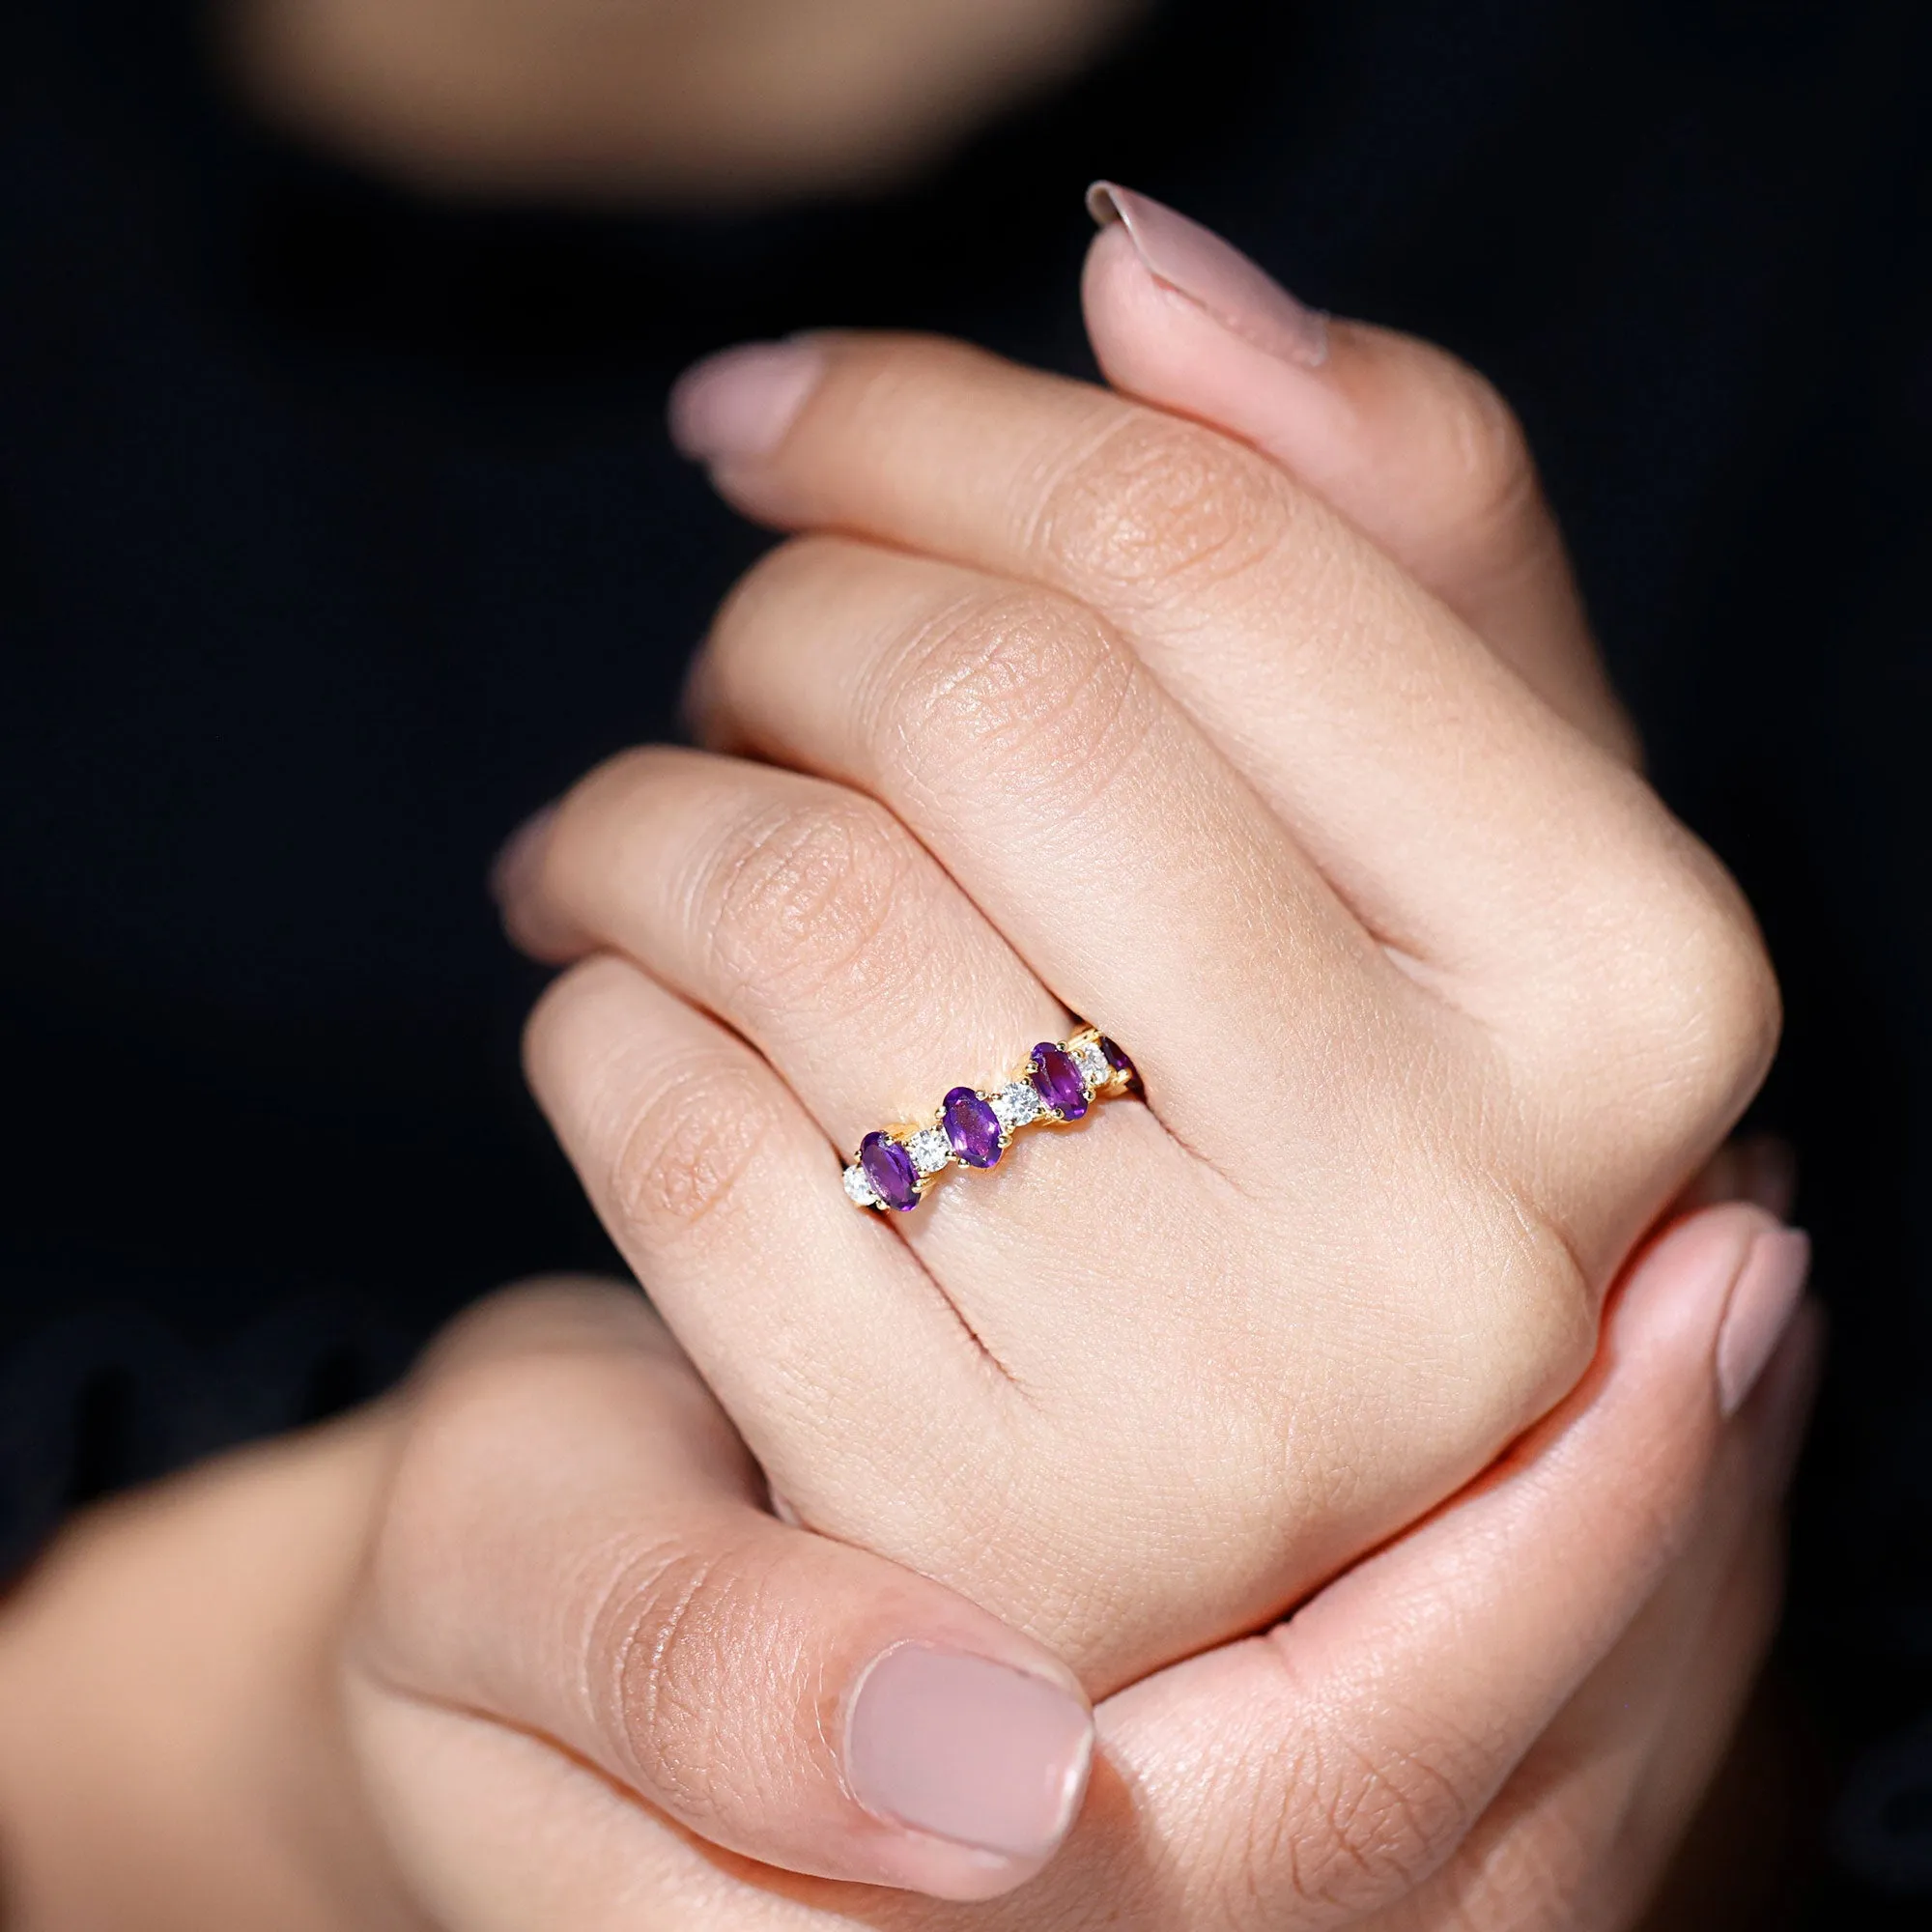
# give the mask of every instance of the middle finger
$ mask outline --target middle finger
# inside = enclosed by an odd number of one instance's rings
[[[1545,1079],[1623,1096],[1634,1069],[1686,1086],[1680,1029],[1701,1028],[1718,989],[1757,987],[1754,943],[1734,888],[1629,769],[1561,721],[1473,634],[1332,511],[1251,448],[1114,395],[943,342],[894,336],[838,336],[726,355],[692,373],[674,405],[688,442],[737,506],[782,528],[834,528],[1041,586],[1097,611],[1274,810],[1368,929],[1411,959],[1427,962],[1441,989],[1492,1030],[1514,1059]],[[753,376],[771,401],[780,365],[787,407],[720,439],[720,396]],[[1697,1092],[1699,1135],[1736,1100],[1733,1059],[1716,1053]]]
[[[709,715],[734,748],[833,778],[880,799],[928,849],[1057,999],[1122,1042],[1142,1067],[1160,1117],[1185,1145],[1236,1179],[1276,1169],[1285,1144],[1332,1149],[1338,1122],[1356,1118],[1366,1091],[1410,1078],[1428,1037],[1439,1052],[1453,1023],[1355,922],[1288,831],[1132,653],[1083,605],[968,570],[831,537],[784,545],[753,572],[722,611],[704,663]]]

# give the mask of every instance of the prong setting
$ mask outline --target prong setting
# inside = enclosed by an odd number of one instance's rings
[[[935,1118],[868,1134],[843,1172],[843,1190],[855,1206],[883,1213],[916,1207],[938,1175],[952,1165],[983,1170],[996,1166],[1015,1135],[1031,1125],[1069,1123],[1084,1117],[1094,1102],[1139,1092],[1139,1080],[1127,1056],[1093,1027],[1083,1027],[1065,1042],[1041,1042],[1008,1081],[983,1089],[954,1088]]]

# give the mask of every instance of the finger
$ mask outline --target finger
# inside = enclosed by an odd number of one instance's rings
[[[560,806],[541,863],[551,923],[627,953],[653,977],[632,984],[602,960],[589,1001],[567,985],[531,1031],[532,1082],[617,1238],[809,1523],[972,1586],[979,1601],[1053,1645],[1096,1690],[1259,1622],[1463,1482],[1582,1370],[1596,1336],[1596,1300],[1577,1290],[1525,1310],[1519,1295],[1468,1292],[1468,1238],[1478,1211],[1493,1216],[1512,1281],[1526,1251],[1513,1203],[1458,1200],[1443,1236],[1403,1254],[1379,1293],[1361,1292],[1366,1241],[1336,1182],[1333,1148],[1381,1136],[1378,1175],[1412,1245],[1445,1173],[1429,1142],[1386,1141],[1414,1056],[1377,1048],[1373,1030],[1338,1036],[1333,971],[1270,988],[1280,1015],[1202,985],[1197,1008],[1147,1029],[1174,1089],[1151,1088],[1163,1120],[1200,1121],[1191,1146],[1177,1144],[1143,1105],[1095,1107],[1073,1132],[1022,1135],[1001,1159],[997,1180],[949,1175],[893,1226],[931,1273],[855,1295],[850,1268],[801,1280],[786,1194],[807,1164],[724,1188],[695,1233],[661,1226],[662,1181],[638,1185],[639,1151],[658,1142],[658,1056],[638,1046],[652,1027],[690,1024],[665,985],[725,1022],[711,1052],[756,1046],[826,1130],[848,1146],[895,1092],[918,1114],[999,1037],[998,1007],[976,1018],[977,985],[1022,1013],[1051,1002],[888,812],[838,786],[731,759],[652,751],[616,760]],[[1158,1431],[1142,1441],[1125,1417],[1206,1402],[1220,1454],[1248,1454],[1273,1541],[1231,1540],[1209,1511],[1159,1534],[1193,1580],[1199,1629],[1184,1623],[1155,1577],[1122,1590],[1112,1549],[1144,1533],[1175,1478]],[[968,1406],[977,1486],[906,1483],[888,1418],[923,1449],[923,1406],[937,1388],[897,1336],[902,1299],[914,1323],[933,1304],[956,1315],[956,1333],[929,1337],[928,1353],[967,1341],[995,1367]],[[1389,1483],[1363,1483],[1372,1429],[1350,1425],[1342,1454],[1287,1451],[1337,1375],[1377,1352],[1428,1406],[1435,1450]],[[814,1443],[852,1415],[830,1466],[846,1467],[859,1447],[891,1470],[889,1512],[840,1493],[773,1410],[831,1378],[838,1402],[806,1406]],[[1262,1389],[1207,1391],[1176,1366],[1201,1357],[1203,1326],[1283,1367]],[[1294,1239],[1258,1275],[1255,1205],[1198,1154],[1225,1150],[1231,1166],[1288,1196]],[[1094,1468],[1054,1470],[1037,1453],[1100,1431],[1117,1444]],[[818,639],[801,618],[773,633],[828,660],[850,629],[853,601],[838,600],[849,622]],[[1244,1089],[1291,1042],[1304,1064],[1274,1081],[1280,1103]],[[811,1311],[842,1340],[828,1370],[810,1358]],[[853,1214],[829,1169],[812,1213]],[[1036,1480],[1061,1490],[1045,1514],[1025,1505]],[[985,1497],[999,1499],[997,1557],[989,1566]],[[1136,1016],[1113,977],[1100,1011]],[[701,1096],[686,1112],[712,1132],[717,1105]],[[1071,1588],[1081,1562],[1105,1585],[1096,1594]],[[1269,1170],[1280,1161],[1309,1179],[1284,1185]],[[1203,933],[1173,931],[1182,962]],[[1011,838],[1015,858],[1039,857],[1039,841]],[[1152,946],[1122,947],[1143,971]],[[1191,1063],[1166,1040],[1202,1045]]]
[[[926,1513],[909,1504],[901,1527],[907,1538],[940,1548],[952,1468],[978,1450],[1013,1392],[932,1278],[878,1216],[855,1212],[838,1183],[838,1158],[789,1091],[749,1046],[626,962],[601,954],[566,972],[544,994],[526,1031],[526,1061],[531,1086],[606,1228],[778,1484],[812,1523],[840,1530],[842,1495],[825,1491],[824,1472],[861,1462],[893,1468],[909,1497],[932,1499]]]
[[[939,1097],[963,1084],[993,1094],[1035,1041],[1065,1039],[1072,1019],[926,851],[876,802],[845,788],[765,765],[658,747],[613,758],[561,802],[508,907],[513,930],[540,926],[564,955],[593,947],[620,952],[753,1044],[839,1149],[885,1123],[929,1120]],[[1135,1289],[1090,1230],[1120,1225],[1151,1195],[1212,1211],[1199,1165],[1137,1107],[1098,1108],[1074,1149],[1032,1133],[996,1151],[1000,1185],[947,1172],[897,1228],[942,1281],[985,1349],[1025,1387],[1053,1386],[1070,1347],[1084,1347],[1094,1369],[1093,1311],[1125,1307]],[[1068,1311],[1067,1325],[1042,1320],[1041,1301]],[[1080,1214],[1065,1210],[1076,1162]],[[607,1058],[591,1048],[572,1064],[601,1067]]]
[[[462,1728],[482,1719],[584,1762],[708,1842],[795,1870],[964,1898],[988,1897],[1025,1880],[1052,1856],[1081,1801],[1092,1725],[1079,1687],[1050,1656],[965,1600],[867,1553],[783,1525],[762,1509],[762,1478],[701,1384],[640,1302],[627,1292],[580,1284],[518,1291],[470,1318],[425,1372],[381,1524],[355,1649],[364,1752],[377,1784],[412,1813],[425,1797],[382,1743],[417,1737],[427,1710]]]
[[[1237,436],[1285,466],[1455,611],[1556,711],[1620,757],[1634,761],[1635,734],[1610,689],[1520,426],[1495,390],[1475,371],[1431,344],[1367,325],[1321,317],[1304,308],[1219,237],[1148,196],[1097,182],[1088,202],[1101,227],[1088,254],[1082,291],[1090,337],[1105,376],[1120,390]]]
[[[1140,1812],[1162,1836],[1220,1833],[1228,1858],[1205,1882],[1249,1886],[1264,1910],[1316,1901],[1334,1913],[1377,1911],[1441,1866],[1494,1798],[1506,1777],[1649,1601],[1695,1527],[1726,1419],[1799,1301],[1806,1244],[1753,1208],[1714,1208],[1668,1233],[1639,1261],[1619,1296],[1596,1369],[1577,1392],[1478,1488],[1338,1581],[1275,1632],[1179,1665],[1113,1698],[1099,1713],[1104,1750],[1134,1779]]]
[[[831,538],[808,538],[772,553],[739,586],[714,626],[709,674],[738,749],[817,772],[878,798],[941,863],[1060,1002],[1121,1041],[1147,1076],[1150,1099],[1179,1141],[1227,1174],[1252,1175],[1280,1161],[1279,1144],[1263,1150],[1257,1129],[1331,1148],[1336,1119],[1368,1109],[1383,1076],[1405,1083],[1428,1035],[1450,1031],[1435,1005],[1360,928],[1260,800],[1145,669],[1083,607],[958,568]],[[1241,1040],[1240,1065],[1229,1078],[1228,1041]]]
[[[1801,1309],[1747,1406],[1722,1436],[1688,1545],[1649,1602],[1546,1730],[1442,1871],[1413,1902],[1415,1922],[1491,1922],[1504,1904],[1541,1923],[1570,1924],[1587,1904],[1618,1924],[1639,1912],[1687,1826],[1733,1734],[1773,1635],[1781,1589],[1782,1503],[1815,1393],[1822,1325],[1813,1307]]]
[[[886,1122],[918,1120],[961,1079],[982,1084],[1038,1039],[1065,1037],[1072,1018],[921,844],[871,798],[794,772],[660,746],[614,757],[573,789],[548,822],[540,854],[522,871],[506,913],[513,930],[542,928],[552,957],[616,950],[754,1043],[840,1149]]]
[[[832,527],[1040,585],[1097,611],[1248,779],[1360,920],[1575,1097],[1658,1083],[1689,1139],[1715,1141],[1761,1073],[1775,1027],[1776,998],[1752,923],[1732,885],[1628,770],[1560,722],[1463,623],[1279,468],[1225,437],[1120,398],[932,340],[847,336],[731,354],[688,375],[674,409],[684,446],[709,458],[719,486],[747,512],[786,527]],[[732,681],[724,707],[759,721],[810,706],[817,666],[799,653],[762,689]],[[746,393],[783,376],[782,407],[753,423]],[[1627,1112],[1590,1143],[1627,1136]]]

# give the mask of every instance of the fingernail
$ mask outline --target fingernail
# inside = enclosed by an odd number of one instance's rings
[[[1065,1834],[1083,1796],[1092,1753],[1093,1718],[1080,1699],[1048,1681],[979,1657],[907,1643],[884,1653],[867,1668],[853,1696],[847,1721],[844,1769],[857,1802],[877,1816],[998,1857],[1032,1860],[1050,1854]]]
[[[675,447],[690,460],[706,465],[753,459],[769,454],[781,441],[824,371],[823,352],[809,341],[745,344],[714,355],[685,370],[672,386],[668,407],[668,431]]]
[[[1731,1289],[1716,1343],[1716,1370],[1721,1414],[1728,1419],[1743,1406],[1790,1324],[1801,1301],[1809,1267],[1810,1240],[1802,1230],[1780,1229],[1758,1234]]]
[[[1086,206],[1099,227],[1120,221],[1144,266],[1155,279],[1196,303],[1224,327],[1272,355],[1305,367],[1319,367],[1327,356],[1326,317],[1297,300],[1247,257],[1208,228],[1151,198],[1102,180],[1088,188]]]
[[[488,889],[499,908],[506,908],[523,899],[542,866],[543,853],[558,810],[553,803],[532,813],[503,841],[488,871]]]

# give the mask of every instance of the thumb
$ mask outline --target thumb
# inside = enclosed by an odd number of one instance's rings
[[[1725,1205],[1681,1221],[1640,1257],[1620,1287],[1593,1373],[1485,1479],[1325,1589],[1275,1631],[1184,1662],[1116,1695],[1099,1712],[1106,1755],[1135,1786],[1139,1816],[1168,1838],[1215,1844],[1222,1858],[1201,1876],[1259,1902],[1253,1921],[1279,1924],[1297,1897],[1366,1915],[1390,1905],[1449,1858],[1547,1726],[1624,1635],[1698,1527],[1722,1449],[1765,1419],[1747,1400],[1799,1312],[1809,1244],[1754,1207]]]
[[[1086,1788],[1093,1720],[1077,1682],[1047,1653],[962,1597],[881,1558],[783,1524],[765,1510],[763,1482],[716,1403],[639,1295],[600,1284],[554,1284],[512,1291],[463,1319],[424,1365],[372,1556],[350,1671],[363,1771],[405,1855],[455,1923],[510,1921],[466,1915],[469,1887],[541,1902],[522,1923],[607,1923],[594,1907],[645,1862],[667,1818],[706,1841],[789,1871],[903,1888],[949,1899],[985,1899],[1031,1878],[1056,1852]],[[622,1790],[624,1844],[611,1844],[609,1790]],[[490,1857],[478,1861],[478,1820],[503,1820]],[[537,1832],[526,1821],[546,1806],[555,1822]]]
[[[1229,432],[1273,457],[1451,607],[1556,710],[1621,755],[1634,756],[1634,739],[1601,667],[1558,532],[1514,413],[1486,380],[1443,350],[1367,324],[1331,320],[1300,304],[1249,259],[1206,228],[1149,197],[1102,181],[1089,190],[1089,207],[1101,226],[1088,256],[1082,291],[1089,332],[1105,376],[1119,390]]]

